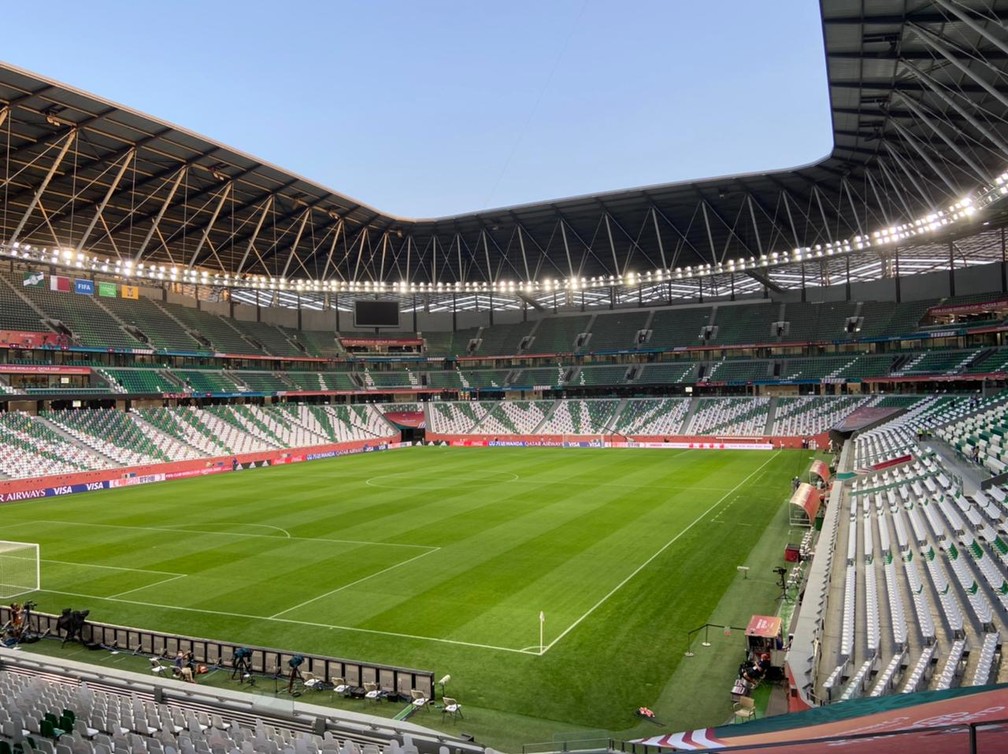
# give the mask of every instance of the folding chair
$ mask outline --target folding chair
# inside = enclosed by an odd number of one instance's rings
[[[733,709],[734,718],[736,721],[740,719],[747,721],[755,719],[756,713],[755,704],[752,697],[742,697],[734,704]]]
[[[443,697],[442,718],[443,719],[445,715],[451,715],[453,720],[457,717],[464,717],[461,711],[461,706],[456,699],[448,697]]]

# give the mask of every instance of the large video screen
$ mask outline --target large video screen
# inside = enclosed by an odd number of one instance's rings
[[[382,301],[356,300],[354,308],[354,328],[379,328],[383,327],[394,328],[399,326],[399,307],[397,301]]]

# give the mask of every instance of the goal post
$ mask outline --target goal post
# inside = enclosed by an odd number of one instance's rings
[[[40,589],[40,561],[38,544],[0,540],[0,600],[5,600]]]

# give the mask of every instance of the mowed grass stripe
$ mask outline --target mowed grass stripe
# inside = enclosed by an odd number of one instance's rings
[[[807,466],[807,454],[717,451],[417,448],[407,451],[367,455],[0,507],[0,526],[9,538],[41,542],[44,559],[138,569],[96,587],[94,569],[43,569],[43,585],[62,593],[41,592],[39,606],[54,613],[67,606],[91,608],[96,620],[451,672],[456,693],[468,704],[617,730],[633,723],[627,711],[651,700],[680,661],[685,632],[705,622],[773,514],[786,502],[789,478]],[[520,652],[538,644],[538,612],[546,610],[547,643],[622,583],[596,610],[541,658]],[[186,575],[158,585],[148,570]],[[104,599],[138,588],[115,601],[73,597],[102,590]],[[700,516],[700,520],[655,557],[660,548]],[[763,463],[765,468],[734,492],[729,492]],[[700,515],[729,493],[710,515]],[[424,551],[431,554],[396,568]]]

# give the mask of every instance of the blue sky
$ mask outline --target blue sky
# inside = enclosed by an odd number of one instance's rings
[[[390,213],[411,217],[430,217],[645,185],[789,167],[819,159],[832,147],[818,4],[809,0],[520,0],[490,3],[476,0],[283,2],[132,2],[51,0],[43,5],[20,2],[4,9],[5,40],[0,55],[6,61],[181,126],[268,161]]]

